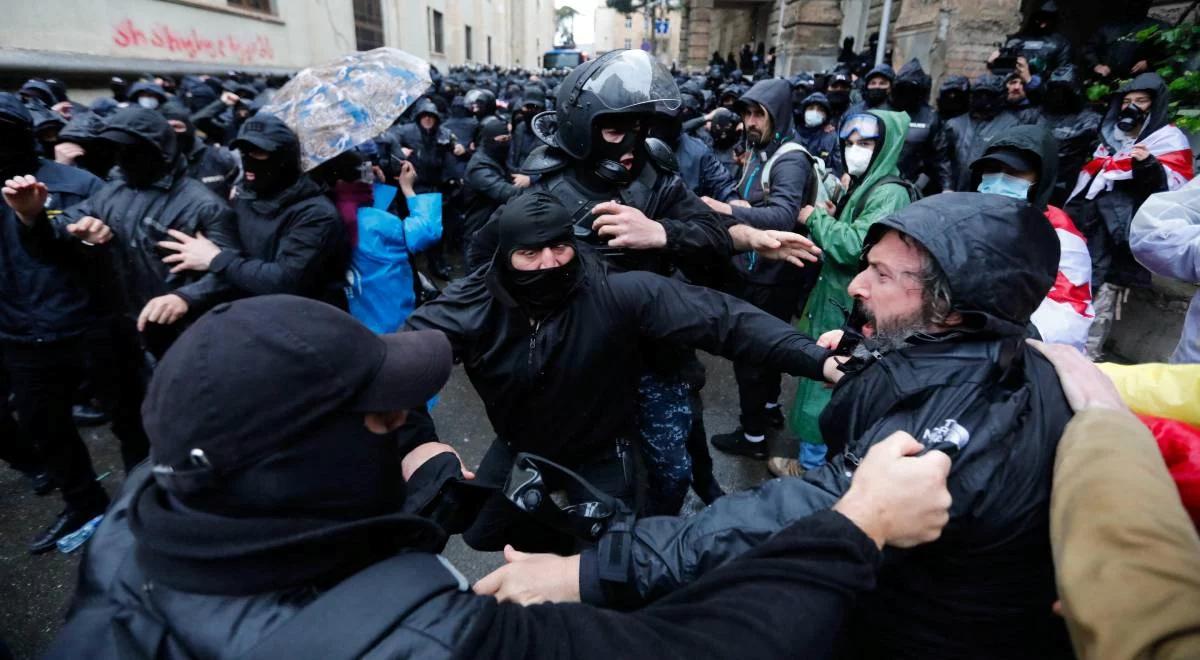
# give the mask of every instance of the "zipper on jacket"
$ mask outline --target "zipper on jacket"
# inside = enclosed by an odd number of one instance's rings
[[[542,321],[538,320],[533,323],[533,330],[530,336],[528,360],[528,365],[531,369],[534,364],[534,353],[536,349],[536,342]]]

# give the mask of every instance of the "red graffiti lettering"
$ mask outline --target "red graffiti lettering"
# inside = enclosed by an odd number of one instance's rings
[[[217,36],[205,36],[192,26],[185,32],[180,32],[165,24],[155,24],[151,27],[149,36],[128,17],[113,27],[112,40],[118,48],[142,47],[160,50],[190,59],[233,60],[240,64],[274,60],[275,54],[269,37],[259,34],[247,35],[245,40],[233,34],[225,34]]]

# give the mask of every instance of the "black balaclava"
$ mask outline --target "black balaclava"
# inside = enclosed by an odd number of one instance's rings
[[[825,93],[829,102],[831,113],[835,116],[839,116],[845,113],[850,104],[850,91],[835,91],[831,90]]]
[[[133,144],[118,144],[115,161],[120,168],[126,182],[134,188],[145,188],[162,178],[168,173],[169,165],[160,149],[148,141],[139,139]]]
[[[969,109],[969,100],[967,91],[958,89],[948,89],[940,92],[937,102],[937,109],[939,114],[942,119],[949,119],[966,113]]]
[[[38,161],[36,145],[31,124],[16,117],[11,117],[6,114],[0,114],[0,182],[18,175],[32,175],[38,170]]]
[[[581,278],[580,258],[578,254],[565,265],[553,268],[530,271],[519,271],[512,268],[512,254],[519,249],[535,249],[564,244],[575,246],[573,224],[569,213],[553,195],[542,190],[519,195],[505,205],[498,219],[499,242],[493,266],[502,286],[522,308],[535,318],[543,318],[559,308],[575,290]]]
[[[974,115],[982,118],[989,119],[994,117],[1002,110],[1006,103],[1006,96],[1003,94],[990,89],[973,89],[970,93],[970,112]]]
[[[301,174],[299,163],[299,154],[293,149],[286,148],[269,152],[268,158],[262,161],[246,154],[242,161],[243,170],[254,174],[254,181],[244,180],[242,185],[261,199],[270,198],[294,184]]]
[[[892,103],[897,109],[912,113],[916,111],[924,100],[926,96],[925,91],[920,85],[906,81],[902,81],[894,84],[890,94]]]
[[[107,179],[111,170],[116,163],[116,151],[111,143],[104,140],[92,139],[83,144],[85,153],[75,159],[74,165],[90,172],[101,179]]]
[[[169,120],[175,120],[182,121],[187,127],[183,133],[176,133],[176,137],[179,153],[188,156],[194,150],[196,139],[196,132],[190,118],[190,113],[187,108],[177,101],[171,101],[160,107],[160,112]]]
[[[731,111],[723,109],[713,115],[710,132],[713,138],[714,148],[721,151],[730,149],[737,143],[741,136],[737,128],[741,118]]]
[[[890,90],[881,88],[865,88],[862,93],[863,99],[867,106],[871,108],[876,108],[882,105],[887,99]]]
[[[576,162],[574,171],[579,181],[586,187],[595,192],[607,191],[631,183],[639,174],[646,161],[646,156],[643,145],[650,128],[648,118],[631,115],[621,116],[619,124],[626,128],[623,140],[618,143],[611,143],[604,139],[599,122],[593,121],[591,140],[591,148],[587,159]],[[633,152],[634,160],[632,170],[628,170],[620,164],[620,157],[629,152]],[[636,131],[632,130],[632,123],[640,121],[640,128]],[[618,125],[610,122],[609,128]]]
[[[496,116],[489,116],[482,121],[480,128],[480,145],[486,155],[501,164],[506,162],[510,146],[510,142],[496,142],[495,137],[508,134],[508,128],[506,122]]]
[[[1064,115],[1078,113],[1082,108],[1082,97],[1070,85],[1051,82],[1047,86],[1041,102],[1045,113],[1053,115]]]

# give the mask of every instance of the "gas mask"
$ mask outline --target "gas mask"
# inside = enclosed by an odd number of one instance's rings
[[[1141,127],[1145,120],[1148,113],[1133,103],[1118,112],[1116,127],[1123,133],[1127,135],[1134,135],[1137,129]]]

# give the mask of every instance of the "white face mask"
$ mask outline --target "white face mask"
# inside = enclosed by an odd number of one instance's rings
[[[150,96],[141,96],[136,100],[141,107],[153,110],[159,108],[159,101],[157,98]]]
[[[825,121],[826,117],[824,113],[819,110],[811,109],[804,112],[804,121],[806,126],[811,128],[821,126]]]
[[[847,172],[853,176],[861,176],[866,172],[871,162],[873,153],[873,149],[858,145],[853,145],[845,148],[845,157]]]

